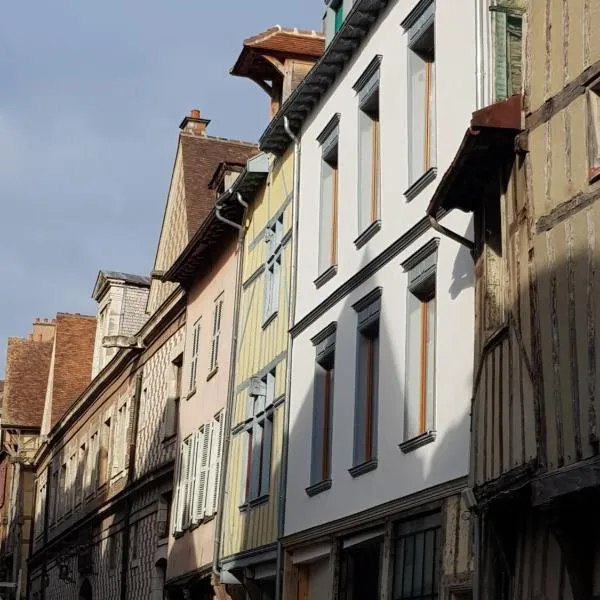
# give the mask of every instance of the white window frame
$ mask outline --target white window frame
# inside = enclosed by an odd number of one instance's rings
[[[278,313],[280,286],[281,282],[282,262],[283,234],[283,213],[265,230],[265,240],[267,244],[265,264],[265,284],[264,305],[263,324],[267,323]]]

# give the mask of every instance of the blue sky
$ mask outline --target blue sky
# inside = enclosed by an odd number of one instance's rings
[[[0,27],[0,274],[0,377],[4,370],[6,337],[27,335],[34,317],[53,317],[56,312],[95,313],[91,292],[99,268],[147,274],[152,266],[175,151],[179,121],[192,108],[199,108],[203,116],[212,120],[209,134],[255,141],[267,124],[268,109],[266,97],[256,84],[227,74],[240,50],[242,40],[275,24],[320,30],[324,0],[270,0],[217,2],[180,0],[106,0],[102,2],[59,0],[52,2],[5,2]]]

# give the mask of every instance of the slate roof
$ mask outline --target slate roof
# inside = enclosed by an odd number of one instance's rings
[[[92,294],[92,298],[97,301],[98,301],[103,294],[105,290],[109,280],[113,280],[122,281],[127,284],[142,287],[150,287],[151,281],[150,277],[114,271],[104,270],[100,270],[98,274]]]
[[[213,207],[216,199],[215,193],[208,187],[215,172],[221,163],[225,162],[230,164],[245,165],[247,160],[259,151],[256,144],[204,135],[196,135],[181,131],[180,137],[187,217],[188,231],[188,239],[191,239]]]
[[[53,346],[53,341],[44,342],[12,337],[8,339],[7,358],[3,399],[2,404],[2,426],[40,428],[44,407],[44,403]]]

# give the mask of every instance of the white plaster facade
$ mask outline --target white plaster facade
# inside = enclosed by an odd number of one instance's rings
[[[463,477],[468,474],[470,401],[473,371],[473,315],[472,260],[467,249],[427,227],[412,229],[424,219],[429,200],[455,153],[476,103],[475,3],[464,3],[457,12],[455,0],[435,1],[436,178],[409,202],[403,194],[409,187],[407,129],[407,35],[401,24],[418,3],[414,0],[396,0],[388,4],[353,58],[305,122],[301,132],[298,291],[292,359],[288,468],[286,495],[285,537]],[[404,454],[398,446],[403,441],[406,338],[407,275],[401,264],[434,238],[438,238],[436,286],[437,312],[436,320],[435,441]],[[356,351],[357,337],[356,312],[351,306],[377,287],[381,287],[379,390],[377,428],[377,468],[352,478]],[[379,92],[381,167],[381,229],[358,250],[354,243],[358,235],[357,187],[358,101],[354,85],[377,54],[381,55]],[[311,339],[333,322],[337,322],[333,407],[330,488],[310,497],[305,490],[310,484],[315,360],[315,348]],[[339,153],[337,274],[317,288],[319,231],[314,218],[319,214],[320,182],[322,151],[317,139],[335,114],[339,113]],[[470,217],[454,212],[443,219],[444,226],[472,239]]]

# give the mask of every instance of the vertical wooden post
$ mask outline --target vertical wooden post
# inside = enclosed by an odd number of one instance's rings
[[[387,521],[385,528],[381,565],[381,570],[380,579],[381,583],[380,600],[391,600],[393,596],[392,588],[393,584],[394,562],[394,547],[393,522]]]
[[[331,585],[331,594],[330,596],[331,600],[339,600],[340,576],[342,545],[341,540],[337,539],[332,542],[330,554]]]

